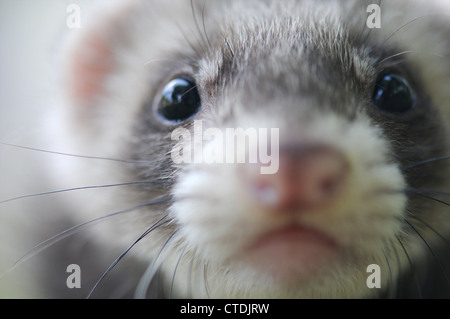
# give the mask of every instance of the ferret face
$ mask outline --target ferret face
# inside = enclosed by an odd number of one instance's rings
[[[445,233],[445,206],[419,193],[445,191],[448,184],[447,160],[434,160],[448,155],[449,75],[449,27],[443,23],[445,16],[435,15],[431,7],[419,9],[386,2],[381,5],[381,29],[370,29],[366,24],[368,3],[331,1],[324,3],[305,1],[226,1],[160,3],[154,1],[147,3],[120,4],[71,40],[67,46],[63,77],[65,108],[61,111],[68,142],[81,154],[101,150],[102,156],[131,159],[130,164],[101,164],[87,172],[82,166],[63,170],[68,176],[89,183],[99,176],[113,177],[124,181],[153,181],[123,193],[117,189],[83,206],[82,212],[90,214],[102,207],[113,207],[125,202],[131,205],[148,202],[156,198],[168,199],[160,206],[139,208],[137,216],[127,221],[127,233],[121,237],[129,242],[138,237],[142,227],[158,226],[136,250],[141,258],[160,267],[173,295],[203,297],[367,297],[380,293],[381,289],[369,289],[367,282],[369,265],[379,265],[381,286],[385,292],[395,290],[395,282],[400,273],[409,269],[411,260],[420,261],[426,246],[421,238],[432,235],[435,229]],[[245,143],[223,144],[229,130],[257,133],[257,142],[267,136],[266,143],[251,145],[249,134]],[[191,276],[202,279],[202,284],[192,290]],[[227,164],[228,145],[237,152]],[[270,161],[262,162],[262,155],[270,156]],[[273,171],[262,174],[272,164]],[[251,153],[257,161],[250,162]]]

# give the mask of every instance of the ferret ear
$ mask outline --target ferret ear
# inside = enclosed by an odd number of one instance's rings
[[[122,45],[126,45],[127,37],[125,30],[127,21],[129,22],[132,17],[133,9],[136,9],[137,0],[120,0],[116,1],[107,1],[97,7],[91,12],[85,16],[83,11],[81,11],[81,27],[70,31],[69,39],[62,53],[62,83],[64,87],[65,94],[72,104],[79,105],[90,105],[94,104],[95,100],[104,93],[106,80],[114,71],[117,66],[114,48]]]

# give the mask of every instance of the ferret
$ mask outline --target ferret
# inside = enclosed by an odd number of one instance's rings
[[[46,133],[41,146],[28,150],[28,157],[46,149],[46,175],[56,193],[35,196],[44,203],[51,220],[63,218],[68,226],[52,228],[18,263],[31,264],[46,255],[45,292],[54,297],[261,298],[303,298],[450,297],[449,247],[450,75],[450,4],[445,1],[274,0],[106,1],[83,15],[82,28],[70,30],[61,45],[57,67],[54,102],[43,123]],[[267,129],[266,144],[251,144],[249,136],[230,147],[245,146],[227,159],[230,149],[219,142],[229,129],[260,132]],[[80,265],[81,288],[69,289],[66,283],[68,264]],[[36,222],[32,228],[45,228],[47,221]],[[263,173],[272,164],[273,171]]]

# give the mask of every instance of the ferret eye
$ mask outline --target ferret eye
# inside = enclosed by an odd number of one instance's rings
[[[376,82],[372,98],[373,103],[382,111],[393,113],[404,113],[414,108],[415,104],[415,95],[411,87],[405,78],[396,74],[390,73],[380,76]]]
[[[179,77],[170,81],[164,88],[162,92],[162,96],[157,106],[157,113],[166,120],[173,122],[182,122],[189,118],[198,112],[200,108],[201,102],[200,96],[195,81],[187,77]]]

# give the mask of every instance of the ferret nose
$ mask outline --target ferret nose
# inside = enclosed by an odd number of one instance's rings
[[[349,168],[348,162],[340,151],[328,146],[317,146],[319,145],[307,146],[292,145],[288,146],[280,147],[279,158],[279,169],[275,174],[267,175],[256,174],[250,179],[250,184],[255,201],[266,209],[279,212],[286,211],[310,211],[315,209],[319,209],[332,201],[338,195],[339,191],[345,183]]]

